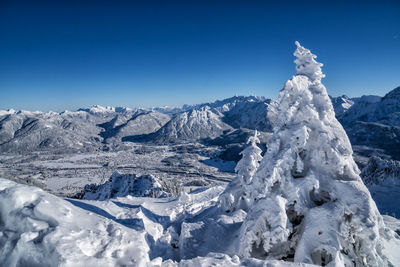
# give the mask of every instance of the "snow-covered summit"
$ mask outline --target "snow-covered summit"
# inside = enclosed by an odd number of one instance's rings
[[[14,114],[16,111],[13,109],[10,109],[6,110],[0,110],[0,116],[8,115],[10,114]]]
[[[352,99],[345,95],[341,95],[343,96],[335,97],[330,96],[331,101],[333,105],[336,116],[339,116],[346,112],[347,112],[347,110],[353,106],[355,102]]]
[[[221,135],[223,132],[232,128],[221,120],[221,116],[207,106],[197,109],[195,109],[175,115],[172,119],[156,132],[148,136],[151,140],[161,143],[176,142],[184,140],[197,140],[209,137],[215,137]]]
[[[364,96],[356,100],[354,105],[338,118],[343,125],[353,145],[366,146],[373,148],[382,149],[386,155],[389,155],[393,158],[399,160],[400,158],[400,142],[398,137],[400,133],[400,86],[387,93],[384,97],[368,96]]]
[[[115,113],[124,113],[132,111],[132,109],[131,108],[123,107],[116,107],[108,106],[104,107],[100,105],[95,105],[89,108],[82,108],[77,110],[80,111],[84,111],[88,112],[92,114],[98,114]]]
[[[100,105],[95,105],[89,108],[84,108],[77,110],[80,111],[85,111],[93,114],[104,113],[108,113],[115,112],[115,108],[110,106],[104,107]]]

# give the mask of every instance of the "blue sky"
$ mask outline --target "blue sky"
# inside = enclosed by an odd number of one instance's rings
[[[302,45],[310,49],[324,65],[323,70],[327,76],[323,81],[331,95],[341,95],[358,96],[364,94],[374,94],[383,95],[400,84],[400,1],[204,1],[35,1],[1,0],[0,5],[0,109],[60,110],[90,106],[94,104],[131,107],[191,104],[212,101],[232,96],[253,94],[276,98],[285,81],[295,73],[293,52],[295,48],[294,41],[299,40]]]

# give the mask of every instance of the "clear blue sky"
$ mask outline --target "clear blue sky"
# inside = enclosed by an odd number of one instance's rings
[[[0,109],[56,110],[74,109],[95,104],[132,107],[141,106],[180,105],[186,103],[199,103],[239,95],[253,94],[276,98],[285,81],[295,73],[293,52],[295,39],[316,54],[327,76],[323,81],[331,95],[350,95],[375,94],[382,95],[400,84],[400,1],[234,1],[71,1],[36,1],[0,0]]]

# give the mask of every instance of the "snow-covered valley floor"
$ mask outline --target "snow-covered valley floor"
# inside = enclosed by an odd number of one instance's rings
[[[33,184],[57,195],[64,196],[73,196],[80,192],[86,184],[97,183],[102,183],[116,171],[120,173],[150,174],[156,177],[173,181],[183,185],[187,190],[201,186],[207,186],[225,184],[233,179],[235,163],[222,160],[215,156],[219,153],[219,147],[211,147],[196,143],[192,144],[184,144],[173,146],[159,146],[140,144],[133,145],[130,151],[88,153],[76,154],[54,154],[37,152],[20,155],[0,154],[0,176],[21,183]]]

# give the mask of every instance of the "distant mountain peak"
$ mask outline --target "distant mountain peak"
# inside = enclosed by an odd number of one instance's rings
[[[112,113],[116,112],[119,113],[125,113],[133,110],[131,108],[123,107],[118,107],[106,106],[106,107],[99,105],[93,105],[92,107],[88,108],[81,108],[77,110],[80,111],[85,111],[93,114]]]

